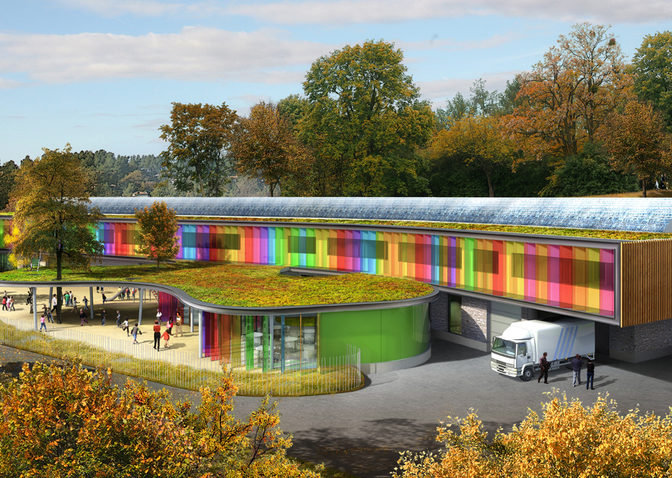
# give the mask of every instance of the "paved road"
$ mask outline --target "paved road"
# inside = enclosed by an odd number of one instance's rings
[[[587,404],[592,403],[598,393],[608,392],[610,397],[616,399],[622,411],[639,406],[641,410],[665,414],[672,403],[672,369],[667,358],[639,364],[627,364],[614,361],[597,361],[594,391],[571,387],[571,372],[567,370],[552,372],[549,377],[549,385],[539,384],[535,380],[527,383],[494,374],[489,367],[489,355],[438,340],[433,345],[432,359],[420,367],[391,373],[372,376],[365,389],[352,393],[322,396],[278,399],[281,416],[281,427],[294,435],[294,444],[289,454],[313,462],[323,462],[329,466],[362,477],[388,476],[395,465],[400,450],[409,449],[417,450],[435,448],[435,430],[438,423],[447,416],[464,416],[470,408],[476,409],[488,430],[493,431],[501,425],[506,431],[526,415],[528,408],[539,410],[539,404],[547,398],[544,393],[556,388],[582,400]],[[2,369],[16,370],[24,360],[36,360],[38,355],[0,347]],[[247,397],[236,397],[236,413],[242,416],[256,407],[260,399]],[[171,390],[181,398],[199,401],[196,393]]]

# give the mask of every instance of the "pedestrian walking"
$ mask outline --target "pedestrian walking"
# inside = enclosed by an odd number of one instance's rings
[[[52,305],[51,312],[52,312],[56,311],[58,304],[56,294],[53,294],[53,296],[51,300],[51,307]]]
[[[138,290],[137,288],[133,288],[132,293],[132,297],[134,302],[136,298],[137,289]]]
[[[178,311],[176,315],[176,319],[175,323],[176,327],[176,336],[182,336],[182,327],[183,321],[182,314]]]
[[[573,374],[573,386],[579,385],[581,384],[580,377],[580,373],[582,365],[582,360],[580,355],[576,354],[574,358],[572,359],[571,363]]]
[[[15,311],[15,302],[13,296],[9,296],[8,299],[8,310],[11,311]]]
[[[84,296],[83,301],[84,305],[84,309],[87,310],[88,310],[88,300],[86,296]]]
[[[157,308],[156,318],[160,323],[162,320],[162,312],[158,309]]]
[[[174,317],[170,316],[169,317],[166,330],[170,336],[171,335],[172,335],[173,322],[173,318]]]
[[[128,319],[124,319],[121,326],[122,330],[127,332],[127,337],[130,336],[129,326]]]
[[[41,332],[44,328],[45,333],[47,331],[46,322],[45,324],[46,319],[45,314],[42,314],[40,321],[41,323],[39,331]]]
[[[550,368],[550,363],[547,359],[547,352],[544,352],[539,362],[540,366],[540,373],[538,379],[538,383],[540,382],[542,377],[544,378],[544,383],[548,384],[548,372]]]
[[[116,323],[117,327],[120,327],[121,321],[121,315],[119,310],[117,310],[116,313]]]
[[[589,358],[588,359],[586,366],[586,389],[591,388],[589,389],[594,390],[594,371],[595,365],[593,361]]]
[[[153,348],[159,351],[160,346],[161,332],[161,327],[159,321],[160,320],[155,320],[154,327],[153,325],[154,337],[154,344]]]
[[[88,320],[83,308],[80,310],[79,317],[80,315],[80,326],[83,326],[85,322],[88,324]]]
[[[104,308],[101,313],[101,325],[104,326],[106,322],[106,311]]]
[[[138,324],[136,323],[131,330],[131,334],[133,338],[133,344],[138,344],[137,337],[138,334],[142,334],[142,333],[139,329]]]
[[[107,298],[105,294],[103,292],[102,294],[102,300],[103,304],[105,304],[107,300]]]
[[[71,304],[73,308],[73,312],[74,310],[76,312],[78,307],[77,306],[77,301],[76,297],[72,296],[71,299]]]

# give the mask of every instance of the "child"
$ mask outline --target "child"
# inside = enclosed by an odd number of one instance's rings
[[[46,333],[47,330],[45,321],[46,319],[45,314],[42,314],[40,321],[41,321],[40,329],[40,333],[41,332],[43,328]]]
[[[163,333],[162,337],[164,341],[164,348],[166,348],[168,347],[168,343],[170,338],[170,333],[169,335],[168,330],[165,330]]]
[[[129,326],[128,319],[124,319],[121,326],[122,330],[127,332],[127,337],[130,336],[129,330]]]
[[[133,337],[133,344],[138,344],[137,337],[138,334],[142,334],[142,333],[139,329],[138,324],[136,323],[131,330],[131,334]]]

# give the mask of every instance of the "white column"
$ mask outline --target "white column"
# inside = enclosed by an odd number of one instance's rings
[[[33,308],[33,312],[34,326],[35,331],[38,331],[38,321],[37,310],[37,306],[36,299],[37,301],[36,287],[32,287],[31,290]]]
[[[139,302],[138,321],[138,325],[140,326],[142,322],[143,303],[144,301],[144,289],[140,287],[139,292]]]
[[[203,354],[203,345],[202,341],[203,337],[203,312],[202,310],[198,310],[198,354],[199,358],[202,358]]]
[[[189,316],[190,332],[193,333],[194,331],[193,309],[192,307],[191,307],[189,307]]]

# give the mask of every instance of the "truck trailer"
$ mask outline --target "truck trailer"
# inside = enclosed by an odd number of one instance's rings
[[[529,381],[539,369],[539,361],[544,352],[548,353],[547,358],[551,365],[550,370],[554,370],[569,363],[576,354],[593,359],[595,351],[595,329],[594,322],[584,320],[567,318],[554,321],[530,320],[525,320],[512,323],[501,335],[494,338],[491,351],[491,367],[495,372],[512,377],[519,377],[525,381]]]

